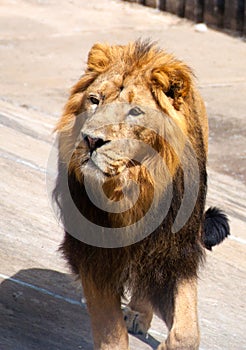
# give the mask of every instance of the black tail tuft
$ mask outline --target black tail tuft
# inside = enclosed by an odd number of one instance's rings
[[[210,207],[205,213],[204,227],[203,232],[202,240],[204,245],[208,250],[212,250],[212,247],[222,242],[230,233],[229,221],[228,218],[224,212],[219,209],[215,207]]]

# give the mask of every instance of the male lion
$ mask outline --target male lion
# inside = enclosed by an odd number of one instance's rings
[[[208,135],[207,117],[203,102],[194,85],[192,73],[188,66],[151,43],[140,40],[125,46],[112,46],[105,44],[95,44],[89,54],[86,72],[74,87],[56,129],[59,137],[59,153],[58,174],[54,197],[59,206],[66,234],[61,249],[73,270],[81,279],[91,321],[95,349],[108,350],[129,350],[127,331],[147,333],[154,311],[165,321],[169,331],[167,339],[158,349],[191,350],[199,348],[199,330],[197,316],[197,274],[199,265],[203,260],[205,247],[209,249],[223,240],[229,233],[227,218],[220,210],[211,207],[205,214],[206,180],[206,167]],[[131,293],[131,301],[122,314],[121,299],[126,291]]]

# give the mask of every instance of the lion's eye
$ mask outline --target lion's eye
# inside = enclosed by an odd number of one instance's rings
[[[128,115],[135,116],[137,116],[141,114],[145,114],[144,113],[139,107],[135,107],[131,109],[130,110],[128,113]]]
[[[94,96],[90,96],[89,99],[92,104],[99,105],[100,101],[97,97]]]

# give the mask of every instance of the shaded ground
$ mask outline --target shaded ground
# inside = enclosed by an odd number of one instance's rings
[[[57,250],[62,238],[62,233],[52,213],[48,200],[45,175],[47,162],[52,142],[52,130],[65,102],[69,88],[81,74],[88,50],[95,41],[124,43],[142,36],[157,39],[163,47],[174,53],[193,67],[208,108],[210,127],[209,184],[208,205],[220,205],[230,216],[233,237],[208,255],[206,268],[201,271],[199,286],[199,311],[202,337],[201,350],[239,350],[246,349],[245,326],[245,251],[246,193],[245,188],[246,176],[245,172],[246,116],[245,108],[246,82],[245,61],[246,53],[245,42],[211,30],[203,34],[195,32],[191,23],[150,9],[117,1],[108,0],[84,2],[78,1],[35,0],[4,1],[0,4],[0,122],[1,216],[0,275],[2,282],[0,289],[0,350],[47,350],[92,349],[89,321],[84,304],[80,304],[81,290],[74,282]],[[140,339],[130,336],[131,349],[154,349],[159,341],[164,338],[166,331],[161,321],[155,317],[148,340]]]

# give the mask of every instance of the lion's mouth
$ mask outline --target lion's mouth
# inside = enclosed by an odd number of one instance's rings
[[[124,145],[119,146],[118,142],[112,141],[108,139],[105,140],[101,138],[90,136],[92,135],[83,135],[83,140],[84,150],[86,150],[86,158],[84,157],[81,163],[81,171],[91,172],[91,174],[96,176],[101,174],[107,177],[113,177],[118,175],[123,174],[130,168],[134,167],[139,164],[132,159],[127,156],[127,152],[125,152]]]
[[[98,154],[97,150],[87,154],[87,158],[81,162],[81,170],[83,174],[85,170],[87,173],[88,171],[96,176],[100,174],[106,177],[112,177],[124,174],[128,170],[138,165],[138,162],[128,159],[121,159],[113,160],[108,156],[106,152]]]
[[[107,168],[103,168],[96,160],[89,157],[87,161],[83,164],[86,168],[89,171],[93,174],[100,174],[106,177],[111,177],[117,175],[117,172],[115,171],[113,171]]]
[[[107,157],[104,158],[106,159],[103,159],[93,152],[91,157],[88,160],[87,164],[87,168],[90,168],[92,172],[93,171],[97,171],[101,172],[104,176],[109,177],[113,177],[122,174],[128,167],[127,163],[125,162],[120,161],[116,161],[113,163],[111,159],[107,159]]]

